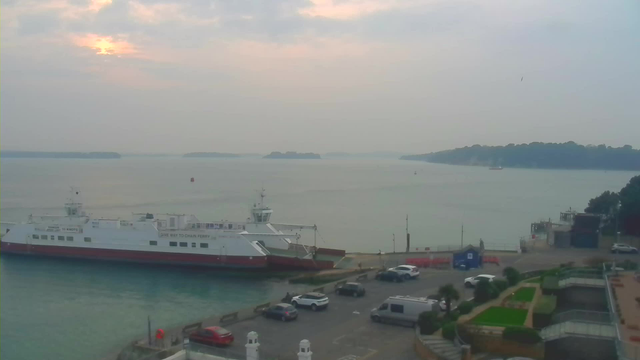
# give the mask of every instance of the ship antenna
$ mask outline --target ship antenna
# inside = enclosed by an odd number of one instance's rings
[[[261,196],[260,202],[261,208],[264,207],[264,204],[263,204],[265,196],[265,190],[263,186],[262,189],[260,193],[260,198]]]

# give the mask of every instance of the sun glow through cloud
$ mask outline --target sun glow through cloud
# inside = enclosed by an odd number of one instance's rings
[[[110,36],[100,36],[96,34],[85,34],[87,35],[74,37],[73,41],[77,46],[90,48],[96,50],[98,55],[128,55],[136,53],[134,46],[125,40],[117,40]]]

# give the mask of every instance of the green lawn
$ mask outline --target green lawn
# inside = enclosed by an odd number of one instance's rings
[[[525,281],[525,283],[528,283],[537,284],[541,283],[541,278],[539,277],[535,277],[537,278],[533,278]]]
[[[528,311],[527,309],[516,309],[500,307],[490,307],[472,319],[472,323],[477,325],[496,326],[522,326],[526,319]]]
[[[536,288],[530,287],[523,287],[519,289],[515,292],[515,293],[511,298],[512,301],[527,302],[531,302],[533,299],[535,294]]]

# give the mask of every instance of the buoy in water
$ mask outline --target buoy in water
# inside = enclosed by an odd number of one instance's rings
[[[195,182],[195,181],[194,177],[191,177],[190,182],[193,182],[191,183]]]

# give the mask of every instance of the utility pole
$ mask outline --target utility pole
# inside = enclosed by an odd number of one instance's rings
[[[407,253],[410,252],[410,236],[408,228],[409,226],[408,213],[406,216],[406,251]]]
[[[464,247],[463,244],[464,228],[463,223],[461,226],[461,250]]]
[[[393,253],[397,252],[395,250],[395,233],[393,233]]]
[[[148,345],[151,345],[152,343],[151,332],[151,328],[150,315],[148,315]]]

